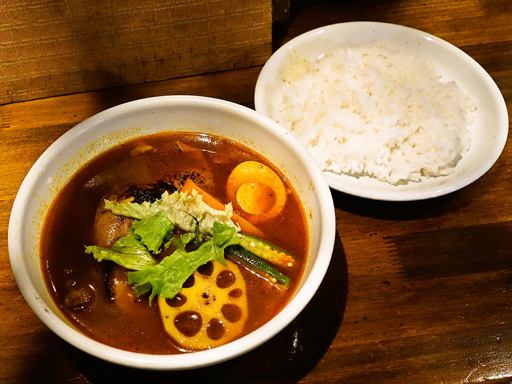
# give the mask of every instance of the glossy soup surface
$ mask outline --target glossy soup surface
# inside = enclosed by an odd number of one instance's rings
[[[139,138],[120,145],[98,156],[76,172],[56,197],[47,214],[41,238],[42,263],[47,282],[57,304],[69,320],[85,334],[103,343],[126,350],[159,354],[184,352],[164,330],[156,301],[150,306],[146,297],[137,298],[126,284],[129,294],[121,300],[112,297],[111,286],[114,279],[126,283],[126,270],[109,261],[97,262],[92,256],[84,252],[85,246],[104,241],[108,234],[98,233],[96,214],[105,197],[124,193],[131,188],[164,182],[179,185],[185,178],[192,177],[198,185],[222,202],[227,203],[225,185],[231,170],[238,164],[247,160],[255,160],[268,165],[279,173],[269,162],[248,148],[220,137],[190,133],[164,133]],[[282,270],[292,279],[289,288],[283,289],[239,265],[246,284],[248,307],[248,317],[242,334],[246,334],[268,321],[282,308],[293,293],[302,273],[308,245],[308,235],[304,211],[294,189],[281,175],[288,193],[284,210],[275,218],[257,224],[269,241],[287,250],[297,261],[293,267]]]

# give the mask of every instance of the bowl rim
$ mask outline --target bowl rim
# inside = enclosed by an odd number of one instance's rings
[[[109,362],[130,367],[152,370],[180,370],[198,368],[220,363],[246,353],[267,341],[287,326],[304,308],[315,294],[325,275],[331,259],[335,240],[335,216],[332,195],[325,179],[313,160],[297,141],[275,122],[247,107],[228,101],[209,97],[189,95],[170,95],[140,99],[121,104],[100,112],[77,124],[52,143],[34,163],[25,177],[18,191],[11,210],[8,228],[8,249],[11,266],[17,285],[26,301],[42,322],[56,334],[70,344],[91,355]],[[105,345],[88,337],[77,330],[49,309],[38,295],[33,281],[28,278],[28,268],[25,262],[19,233],[27,209],[24,203],[28,198],[40,173],[55,154],[66,143],[77,139],[81,132],[105,121],[138,108],[142,109],[159,106],[197,106],[218,108],[230,113],[237,114],[256,123],[270,134],[284,142],[289,142],[291,151],[303,161],[304,169],[310,177],[318,194],[317,200],[322,214],[318,216],[321,227],[318,254],[309,274],[294,296],[276,316],[249,334],[226,344],[212,349],[184,354],[158,355],[132,352]]]
[[[305,32],[291,39],[276,50],[263,66],[257,78],[254,94],[255,110],[267,116],[267,109],[265,101],[265,92],[264,88],[268,77],[273,75],[273,71],[286,56],[289,51],[293,50],[296,45],[309,41],[330,31],[339,31],[351,28],[365,29],[372,28],[404,32],[427,41],[438,46],[463,60],[471,70],[475,72],[492,95],[493,104],[498,112],[496,119],[499,129],[495,140],[496,144],[484,162],[475,170],[467,176],[457,178],[454,182],[439,186],[430,186],[425,189],[403,190],[398,189],[392,190],[372,190],[363,185],[359,186],[355,179],[347,175],[338,175],[331,172],[324,172],[325,176],[330,187],[341,192],[355,196],[374,200],[387,201],[418,201],[442,196],[459,190],[474,182],[485,174],[493,166],[500,156],[507,142],[509,123],[507,107],[504,97],[498,86],[488,72],[474,59],[460,48],[443,39],[424,31],[404,25],[384,22],[370,21],[352,21],[325,25]],[[344,178],[348,178],[355,183],[345,183]]]

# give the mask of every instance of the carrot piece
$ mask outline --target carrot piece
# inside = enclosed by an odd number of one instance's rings
[[[225,207],[224,204],[219,201],[211,195],[202,189],[190,179],[187,179],[181,189],[181,192],[190,193],[194,190],[196,190],[198,194],[202,196],[203,201],[212,208],[220,210],[224,210]],[[266,238],[265,234],[261,230],[245,219],[239,215],[233,212],[233,221],[239,225],[241,229],[244,233],[248,234],[262,238]]]

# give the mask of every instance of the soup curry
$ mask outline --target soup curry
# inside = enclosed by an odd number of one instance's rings
[[[41,237],[41,254],[44,273],[55,301],[69,321],[87,335],[103,343],[126,350],[154,354],[170,354],[211,348],[238,338],[259,327],[278,313],[290,298],[300,279],[308,249],[307,221],[296,192],[283,175],[263,157],[246,147],[227,139],[211,135],[191,133],[162,133],[135,139],[119,145],[94,158],[73,175],[56,197],[47,214]]]

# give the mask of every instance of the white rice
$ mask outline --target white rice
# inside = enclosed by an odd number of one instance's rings
[[[280,72],[279,84],[273,89],[269,105],[269,116],[295,134],[311,152],[324,171],[360,177],[368,176],[393,184],[402,184],[450,174],[470,146],[470,137],[468,127],[473,121],[476,107],[472,98],[461,90],[454,81],[443,81],[429,61],[415,53],[382,42],[336,49],[313,61],[294,55]]]

